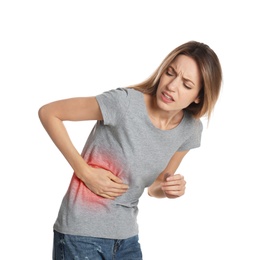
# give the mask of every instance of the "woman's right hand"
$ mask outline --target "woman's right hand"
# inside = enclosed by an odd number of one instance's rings
[[[88,188],[94,193],[102,197],[110,199],[114,199],[119,196],[123,194],[128,190],[129,186],[126,184],[124,184],[122,180],[116,176],[111,172],[101,168],[97,168],[87,165],[88,167],[88,173],[82,174],[81,178],[80,178],[87,187]]]

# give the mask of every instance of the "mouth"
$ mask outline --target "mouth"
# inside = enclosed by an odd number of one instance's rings
[[[170,95],[166,92],[162,92],[162,98],[164,101],[165,102],[173,102],[174,100],[171,95]]]

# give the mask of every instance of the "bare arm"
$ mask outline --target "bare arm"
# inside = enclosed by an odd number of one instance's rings
[[[57,101],[44,105],[39,110],[39,117],[45,129],[54,143],[66,159],[73,169],[77,177],[83,181],[89,189],[90,189],[95,193],[101,196],[112,199],[120,195],[127,190],[128,186],[123,184],[121,180],[110,172],[102,169],[96,169],[88,165],[87,164],[74,146],[63,123],[63,121],[101,120],[103,119],[99,106],[95,97],[88,97],[84,98],[74,98]],[[101,174],[97,174],[99,170]]]
[[[68,121],[89,120],[101,120],[102,116],[99,107],[95,98],[91,97],[92,98],[76,98],[57,101],[50,103],[45,105],[39,109],[39,117],[42,124],[52,140],[67,160],[72,167],[75,172],[81,174],[82,167],[85,163],[73,145],[70,139],[67,131],[64,126],[63,121],[70,120]]]
[[[166,198],[164,197],[172,198],[176,198],[183,195],[185,190],[185,185],[186,183],[183,176],[179,174],[174,174],[179,166],[181,162],[184,157],[188,152],[189,151],[183,151],[181,152],[176,152],[170,160],[167,166],[164,170],[157,178],[154,182],[148,189],[148,194],[151,196],[158,198]]]

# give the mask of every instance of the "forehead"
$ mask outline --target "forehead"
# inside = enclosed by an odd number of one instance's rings
[[[183,76],[184,77],[196,82],[196,83],[200,82],[201,77],[199,68],[195,60],[192,58],[188,56],[184,55],[179,55],[171,62],[170,66],[172,66],[176,71],[178,73],[182,74]]]
[[[180,54],[182,55],[179,55],[172,61],[170,65],[171,65],[175,68],[179,69],[183,69],[184,71],[191,72],[198,72],[199,74],[199,69],[197,64],[195,60],[192,58],[188,56],[184,55]]]

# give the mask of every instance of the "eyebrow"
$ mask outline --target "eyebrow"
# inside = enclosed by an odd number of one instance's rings
[[[184,78],[183,76],[183,80],[191,83],[195,86],[194,82],[191,80],[187,78]],[[168,69],[169,67],[172,68],[173,71],[176,72],[176,69],[171,65],[169,65]]]

